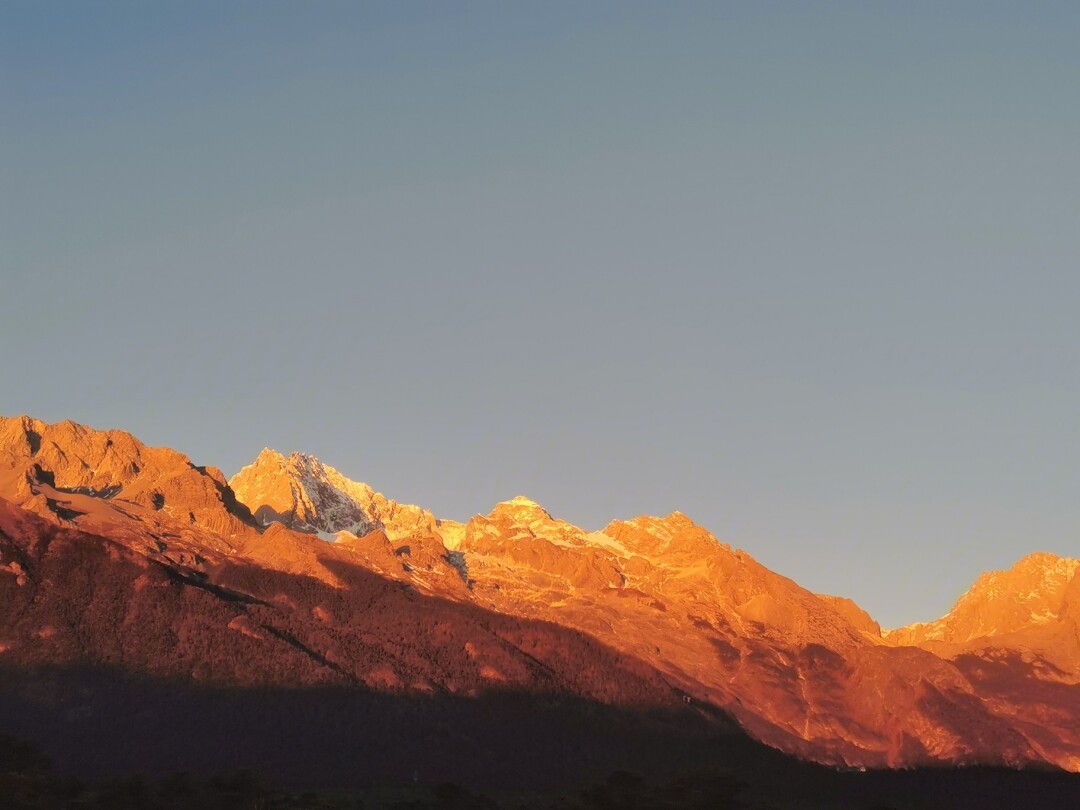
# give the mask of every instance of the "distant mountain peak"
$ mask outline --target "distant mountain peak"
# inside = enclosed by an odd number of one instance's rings
[[[508,501],[502,502],[508,505],[542,508],[540,504],[523,495],[516,495]]]
[[[1080,571],[1080,559],[1063,557],[1047,552],[1036,552],[1025,556],[1008,569],[983,572],[946,615],[936,621],[917,623],[891,631],[886,636],[899,643],[912,644],[936,643],[957,644],[1019,632],[1055,622],[1063,612],[1068,595],[1075,592],[1070,586]]]
[[[240,470],[229,482],[237,498],[248,506],[262,525],[278,522],[298,531],[320,534],[328,539],[340,532],[347,532],[361,536],[380,528],[392,539],[419,534],[436,534],[437,521],[431,513],[418,507],[390,500],[367,484],[350,479],[312,455],[294,451],[287,456],[270,448],[264,448],[253,463]]]
[[[540,504],[523,495],[517,495],[509,500],[499,502],[488,516],[494,518],[501,514],[513,515],[519,518],[534,520],[532,519],[553,520],[551,514]]]
[[[167,448],[149,448],[128,434],[18,417],[0,421],[0,590],[7,605],[1,651],[6,662],[60,662],[98,657],[161,674],[208,673],[227,682],[256,681],[291,686],[340,682],[411,693],[476,694],[511,687],[642,704],[644,685],[672,686],[696,710],[728,712],[758,739],[801,756],[843,766],[1050,763],[1080,771],[1080,561],[1044,553],[1028,555],[1006,571],[989,572],[938,622],[881,635],[874,620],[847,598],[815,594],[726,545],[679,511],[612,522],[592,533],[552,516],[535,501],[520,494],[465,523],[441,522],[421,507],[399,504],[308,454],[265,449],[227,485],[219,473]],[[261,526],[233,498],[253,509]]]
[[[55,520],[67,513],[48,506],[49,502],[58,503],[58,494],[86,494],[129,501],[145,508],[181,517],[185,522],[225,534],[233,534],[244,529],[252,517],[237,503],[218,469],[195,466],[187,455],[167,447],[149,447],[127,432],[116,430],[99,430],[68,420],[50,424],[27,416],[0,417],[0,466],[13,471],[21,482],[9,498]]]

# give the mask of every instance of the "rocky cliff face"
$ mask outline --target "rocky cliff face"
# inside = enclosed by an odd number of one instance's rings
[[[99,431],[68,421],[52,425],[26,416],[10,418],[0,417],[0,490],[7,499],[48,517],[64,515],[53,495],[83,494],[103,500],[122,500],[224,535],[245,531],[252,518],[246,508],[236,500],[221,471],[213,467],[196,467],[187,456],[172,449],[148,447],[129,434],[119,430]]]
[[[760,740],[811,759],[854,766],[899,766],[945,761],[1018,763],[1042,759],[1030,740],[1006,720],[984,709],[972,681],[954,664],[919,648],[892,649],[881,637],[873,620],[848,600],[818,596],[760,565],[749,554],[726,546],[683,514],[611,522],[600,532],[587,533],[552,518],[539,506],[519,497],[466,524],[460,545],[473,585],[473,599],[502,612],[543,619],[580,630],[652,666],[694,699],[724,708]]]
[[[1075,616],[1080,607],[1077,597],[1080,590],[1080,559],[1063,558],[1047,553],[1036,553],[1025,557],[1008,570],[983,573],[947,615],[933,622],[915,624],[888,632],[888,637],[897,643],[923,646],[935,644],[960,645],[1021,633],[1067,621]]]
[[[126,434],[19,419],[1,422],[0,522],[0,663],[80,662],[113,662],[133,671],[239,684],[353,683],[401,693],[481,694],[502,689],[577,696],[622,705],[671,705],[722,709],[760,740],[807,759],[850,766],[906,766],[930,763],[1049,763],[1080,771],[1080,693],[1076,562],[1035,555],[1007,574],[989,574],[938,624],[882,634],[873,619],[847,599],[813,594],[722,542],[682,513],[612,522],[599,531],[587,531],[552,516],[538,504],[519,495],[464,523],[440,521],[424,509],[399,505],[310,457],[265,451],[228,484],[216,473],[171,450],[147,448]]]
[[[885,633],[889,644],[922,648],[953,664],[963,673],[986,706],[1024,732],[1046,758],[1072,771],[1080,769],[1080,560],[1040,552],[1025,557],[1008,570],[983,573],[946,616],[933,622],[915,624]]]
[[[296,453],[286,456],[267,448],[262,451],[254,462],[237,473],[229,483],[239,499],[248,506],[263,526],[276,521],[298,531],[329,534],[344,532],[360,536],[379,529],[392,539],[435,533],[437,522],[432,513],[418,507],[390,500],[366,484],[352,481],[312,456]]]

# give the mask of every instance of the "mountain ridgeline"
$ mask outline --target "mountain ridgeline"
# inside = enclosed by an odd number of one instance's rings
[[[514,764],[495,718],[511,716],[533,735],[537,756],[562,763],[549,771],[578,779],[632,761],[677,764],[727,751],[745,736],[804,761],[846,769],[965,765],[1080,770],[1080,561],[1033,553],[1009,571],[985,574],[942,620],[886,631],[848,598],[813,593],[718,540],[682,513],[614,520],[597,532],[573,526],[520,495],[462,524],[392,500],[309,456],[266,450],[230,480],[168,448],[149,448],[127,433],[17,417],[0,419],[0,666],[6,731],[53,741],[91,734],[79,716],[138,740],[104,686],[79,707],[76,672],[99,684],[131,681],[130,693],[159,705],[173,684],[167,715],[238,695],[234,707],[262,705],[254,695],[290,692],[327,723],[326,739],[348,746],[342,717],[398,743],[399,762],[371,754],[386,772],[408,772],[406,759],[423,760],[414,731],[453,747],[422,767],[461,774],[489,766],[520,780],[529,757]],[[168,769],[169,763],[187,763],[184,742],[200,735],[174,718],[159,762],[138,744],[62,754],[71,767]],[[294,741],[313,735],[295,715],[286,722]]]

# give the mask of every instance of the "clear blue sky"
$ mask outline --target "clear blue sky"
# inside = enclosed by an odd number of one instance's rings
[[[888,626],[940,615],[979,573],[1038,549],[1080,555],[1080,7],[1077,3],[495,3],[55,2],[28,0],[0,5],[0,411],[122,428],[232,473],[265,446],[306,451],[395,497],[461,520],[521,491],[568,520],[592,528],[614,517],[679,510],[808,588],[852,596]]]

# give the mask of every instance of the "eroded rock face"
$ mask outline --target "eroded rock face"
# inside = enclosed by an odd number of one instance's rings
[[[1044,757],[1069,770],[1080,770],[1080,560],[1038,552],[1023,558],[1008,570],[988,572],[980,576],[946,616],[933,622],[916,624],[886,632],[885,637],[890,644],[922,648],[952,663],[963,673],[985,704],[1032,739]]]
[[[890,631],[888,636],[897,643],[919,645],[935,643],[956,645],[1033,630],[1066,621],[1080,609],[1080,587],[1077,576],[1080,571],[1080,559],[1064,558],[1048,553],[1036,553],[1023,558],[1008,570],[983,573],[946,616],[933,622],[916,624]]]
[[[493,614],[462,601],[445,601],[371,571],[349,550],[276,526],[270,545],[285,553],[291,566],[311,564],[307,573],[285,572],[237,554],[208,553],[208,558],[179,562],[144,542],[121,542],[54,524],[0,499],[0,655],[4,662],[22,665],[88,663],[120,666],[132,671],[219,684],[252,685],[356,684],[374,689],[471,695],[488,689],[513,687],[541,694],[578,694],[607,703],[678,706],[676,691],[647,666],[612,651],[588,637],[554,625]]]
[[[148,447],[129,434],[119,430],[97,431],[70,421],[53,424],[23,416],[11,418],[0,417],[0,486],[7,498],[48,517],[71,519],[56,503],[59,498],[42,495],[45,490],[68,494],[82,494],[109,500],[124,501],[167,514],[179,520],[225,535],[244,531],[251,520],[247,508],[237,502],[221,471],[212,467],[196,467],[187,456],[172,449]]]
[[[876,639],[882,637],[882,630],[879,623],[872,618],[869,614],[849,598],[823,594],[816,594],[819,598],[839,613],[861,632],[870,638]]]
[[[579,629],[651,665],[694,698],[725,708],[760,740],[807,758],[856,766],[896,766],[948,761],[1026,762],[1042,759],[1028,738],[1007,721],[985,711],[968,678],[954,665],[922,649],[891,649],[880,637],[876,623],[849,600],[818,596],[760,565],[745,552],[731,549],[681,513],[613,522],[599,532],[588,533],[562,524],[535,505],[518,498],[467,524],[461,546],[474,581],[474,598],[503,612],[544,619]]]
[[[243,468],[229,482],[238,499],[249,507],[258,521],[265,525],[278,521],[297,531],[330,534],[345,532],[360,536],[379,529],[393,539],[436,534],[437,522],[431,513],[418,507],[390,500],[366,484],[352,481],[312,456],[296,453],[286,456],[267,448],[262,451],[253,464]]]
[[[582,696],[615,703],[688,701],[722,708],[760,740],[808,759],[852,766],[906,766],[930,763],[1050,763],[1080,771],[1080,606],[1076,562],[1034,554],[1011,571],[986,575],[949,615],[932,625],[885,633],[851,600],[814,594],[718,540],[685,515],[641,516],[589,532],[559,519],[521,495],[465,522],[439,521],[424,509],[399,505],[308,456],[264,452],[232,482],[259,520],[251,520],[220,475],[171,450],[146,447],[127,434],[20,419],[0,421],[0,499],[0,568],[0,659],[24,663],[106,660],[139,671],[245,684],[347,682],[382,690],[476,694],[500,688]]]

